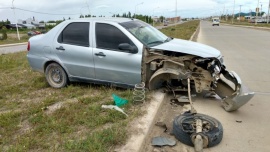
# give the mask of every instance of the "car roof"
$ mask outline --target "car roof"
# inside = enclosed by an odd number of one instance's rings
[[[114,22],[119,23],[131,21],[136,20],[138,19],[128,18],[112,17],[109,18],[105,17],[92,17],[90,18],[83,18],[77,19],[65,20],[67,21],[74,22],[78,21],[76,22],[81,21],[103,21]]]

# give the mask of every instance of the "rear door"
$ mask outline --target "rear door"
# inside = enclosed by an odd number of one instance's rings
[[[102,80],[103,81],[107,81],[120,84],[134,85],[135,84],[141,82],[141,73],[142,47],[144,46],[136,41],[132,40],[131,34],[129,33],[122,28],[116,25],[105,23],[96,22],[94,31],[95,35],[93,51],[95,66],[96,79]],[[139,52],[134,54],[128,52],[124,52],[118,49],[118,45],[122,43],[127,43],[138,48]],[[129,34],[131,35],[127,36]]]
[[[65,27],[56,39],[55,41],[54,48],[57,55],[60,60],[60,63],[63,65],[67,72],[69,76],[78,78],[89,79],[95,79],[94,65],[91,45],[91,41],[89,36],[90,34],[90,22],[71,22]]]

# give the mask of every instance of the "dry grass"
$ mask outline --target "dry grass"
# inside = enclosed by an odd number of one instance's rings
[[[26,35],[24,35],[20,37],[20,39],[19,41],[16,37],[12,36],[9,36],[8,34],[8,38],[5,40],[0,40],[0,45],[7,44],[20,43],[27,42],[30,37]]]
[[[178,38],[182,39],[189,40],[192,35],[196,30],[198,26],[200,21],[199,20],[195,20],[193,21],[185,22],[185,23],[174,26],[169,27],[161,29],[160,31],[164,33],[166,35],[174,38]]]

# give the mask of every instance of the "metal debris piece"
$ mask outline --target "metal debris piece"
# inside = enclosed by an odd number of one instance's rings
[[[165,123],[163,122],[156,122],[156,124],[154,125],[161,127],[165,129],[164,132],[167,132],[168,129]]]
[[[193,105],[192,98],[191,100],[191,95],[190,82],[190,78],[188,78],[188,96],[191,108],[190,112],[191,110],[191,113],[196,114],[197,112]]]
[[[113,109],[118,111],[122,113],[128,117],[128,116],[122,109],[117,106],[113,105],[102,105],[101,107],[105,109]]]
[[[152,140],[152,146],[168,146],[166,145],[171,146],[175,146],[176,145],[176,141],[169,138],[158,136],[160,137],[154,137]]]
[[[238,120],[235,121],[238,123],[242,123],[242,121]]]
[[[217,96],[215,92],[209,92],[207,93],[202,97],[207,98],[216,98],[216,96]]]

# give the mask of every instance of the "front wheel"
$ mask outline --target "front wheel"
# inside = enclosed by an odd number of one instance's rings
[[[208,145],[207,143],[206,147],[212,147],[220,143],[222,139],[223,135],[223,128],[220,122],[216,119],[207,115],[196,113],[198,114],[185,113],[175,118],[173,124],[173,133],[176,138],[183,143],[190,146],[194,146],[192,139],[192,135],[196,134],[196,119],[201,119],[203,124],[202,128],[202,132],[200,134],[204,135],[207,139],[208,141]]]
[[[61,88],[66,86],[67,84],[67,75],[63,68],[58,64],[56,63],[53,63],[49,64],[46,68],[45,74],[47,82],[50,83],[48,84],[54,88]]]

